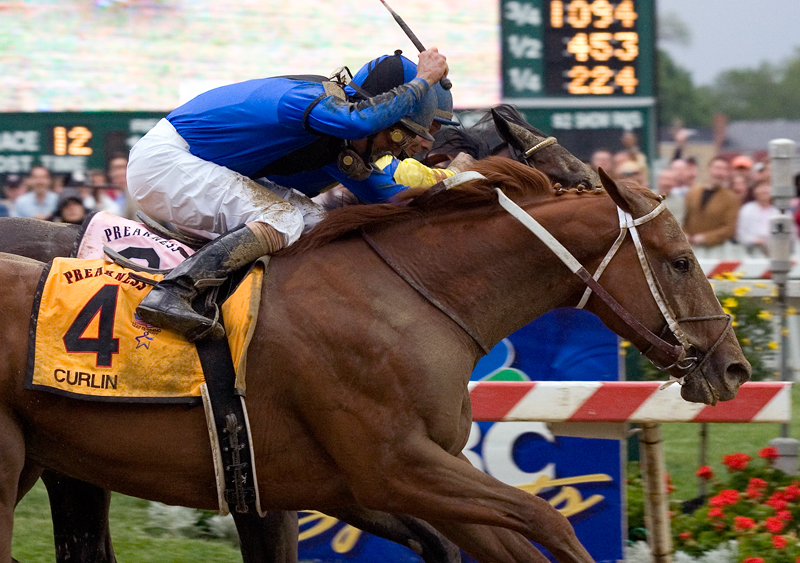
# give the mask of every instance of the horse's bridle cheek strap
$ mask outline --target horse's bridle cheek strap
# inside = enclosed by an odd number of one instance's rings
[[[547,138],[526,150],[523,157],[527,158],[531,157],[534,153],[544,148],[552,145],[557,143],[557,139],[554,137],[547,137]]]
[[[594,277],[581,265],[563,245],[559,242],[537,221],[510,199],[501,190],[496,189],[500,205],[532,232],[558,256],[566,266],[586,284],[588,289],[592,291],[616,314],[632,329],[654,347],[664,352],[672,362],[677,363],[685,356],[686,350],[684,346],[671,344],[649,330],[636,319],[603,288],[596,279],[601,272],[597,272]],[[653,218],[663,211],[663,203],[652,211],[639,219],[626,221],[628,229],[635,230],[635,226]],[[645,273],[652,291],[650,280],[651,273],[648,269]],[[619,237],[614,245],[615,252],[621,243]],[[610,260],[610,256],[606,257],[603,268]],[[658,306],[664,312],[662,306],[663,298]],[[668,320],[671,330],[675,324],[669,323],[670,314]],[[585,302],[582,298],[581,303]]]
[[[610,295],[589,273],[585,268],[581,268],[576,274],[606,305],[630,327],[646,340],[651,346],[660,350],[666,354],[671,359],[676,362],[680,359],[684,352],[683,346],[670,344],[648,329]]]

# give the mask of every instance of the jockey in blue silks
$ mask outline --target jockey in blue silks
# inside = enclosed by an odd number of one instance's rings
[[[426,108],[423,113],[410,114],[407,118],[418,125],[414,130],[418,135],[405,145],[399,159],[397,153],[387,152],[383,155],[373,152],[372,173],[367,181],[373,185],[380,181],[382,194],[393,194],[411,187],[429,187],[465,168],[473,161],[465,155],[450,163],[450,169],[430,168],[408,157],[422,151],[428,151],[434,135],[443,125],[460,126],[453,119],[453,102],[451,92],[443,88],[439,82],[432,86],[436,96],[437,105],[433,110],[433,122],[428,112],[432,108]],[[417,65],[408,59],[398,50],[392,55],[383,55],[364,65],[355,75],[345,91],[350,95],[372,96],[412,79],[416,74]],[[317,171],[289,176],[269,176],[270,180],[282,186],[295,188],[305,193],[316,192],[308,188],[328,185],[330,175],[324,166]],[[315,200],[329,207],[341,206],[341,200],[375,202],[361,194],[365,191],[356,184],[356,189],[351,191],[356,198],[342,195],[342,190],[336,189]],[[348,187],[353,187],[352,183],[341,182]]]
[[[340,182],[365,202],[382,202],[407,187],[396,183],[392,176],[372,166],[373,155],[398,154],[415,135],[427,136],[438,105],[433,87],[448,71],[446,60],[435,48],[421,53],[415,75],[410,77],[399,56],[382,61],[367,86],[356,90],[317,76],[288,76],[259,79],[217,88],[200,95],[173,111],[134,145],[128,167],[128,189],[144,213],[191,231],[221,234],[174,270],[152,289],[136,310],[140,318],[151,325],[175,329],[191,340],[224,337],[224,328],[217,322],[195,312],[191,306],[199,288],[220,283],[231,273],[264,255],[273,253],[295,242],[305,229],[304,214],[314,217],[320,210],[303,195],[285,187],[296,187],[311,197],[329,185]],[[258,184],[254,179],[266,177],[284,186]],[[292,178],[304,178],[295,186]]]

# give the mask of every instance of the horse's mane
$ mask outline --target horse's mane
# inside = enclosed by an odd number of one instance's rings
[[[477,160],[483,159],[491,155],[497,147],[505,144],[501,137],[492,129],[478,131],[471,128],[461,128],[447,127],[437,132],[429,154],[444,154],[454,156],[461,152],[468,154]]]
[[[470,181],[437,194],[421,205],[410,204],[413,199],[423,193],[426,189],[409,189],[398,195],[392,203],[352,205],[330,211],[316,227],[297,242],[278,254],[284,255],[295,254],[315,248],[339,238],[360,228],[379,223],[398,221],[435,214],[442,215],[491,204],[497,201],[497,195],[493,188],[499,188],[512,199],[528,196],[535,196],[553,193],[553,189],[547,176],[538,170],[504,157],[489,157],[474,163],[471,169],[481,174],[487,179]]]

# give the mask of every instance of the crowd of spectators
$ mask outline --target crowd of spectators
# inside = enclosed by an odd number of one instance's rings
[[[596,170],[601,167],[617,179],[633,181],[662,195],[668,208],[679,222],[699,257],[730,258],[744,254],[757,257],[767,257],[771,217],[780,212],[771,202],[770,164],[768,159],[755,160],[748,155],[714,156],[707,164],[702,183],[698,158],[685,155],[688,135],[684,129],[675,133],[675,151],[672,159],[655,174],[654,185],[650,185],[650,171],[646,156],[639,147],[637,137],[631,133],[622,134],[621,142],[624,148],[620,151],[598,150],[592,154],[590,164]],[[117,153],[109,159],[107,168],[74,173],[64,176],[54,175],[41,165],[33,166],[27,175],[8,174],[0,184],[0,216],[26,217],[78,224],[92,211],[106,211],[135,220],[136,204],[128,195],[126,178],[127,154]],[[793,202],[792,210],[796,225],[800,226],[800,197]]]
[[[66,175],[54,175],[44,166],[34,165],[26,175],[8,174],[0,184],[2,190],[0,202],[0,217],[26,217],[66,223],[81,224],[86,216],[93,211],[105,211],[130,218],[135,218],[136,208],[127,191],[126,171],[128,159],[125,153],[117,153],[110,158],[106,169],[94,169],[84,172],[76,172]]]
[[[606,150],[598,150],[592,155],[590,163],[593,168],[601,167],[619,180],[633,180],[663,196],[667,207],[678,220],[698,257],[731,259],[745,257],[768,257],[768,244],[770,233],[770,219],[781,211],[772,204],[770,163],[767,157],[756,160],[744,154],[714,156],[706,164],[701,174],[701,165],[696,157],[686,155],[687,130],[681,129],[674,134],[675,148],[672,159],[655,174],[654,185],[649,186],[649,174],[644,156],[637,146],[633,136],[626,133],[622,140],[624,149],[616,153]],[[794,198],[790,210],[795,220],[795,244],[800,230],[800,198]],[[796,180],[800,197],[800,174]]]

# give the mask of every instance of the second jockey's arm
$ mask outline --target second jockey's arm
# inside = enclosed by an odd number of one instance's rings
[[[441,80],[449,71],[445,56],[439,53],[437,48],[434,47],[419,54],[419,61],[417,69],[417,77],[421,78],[427,82],[429,86],[432,86]]]

